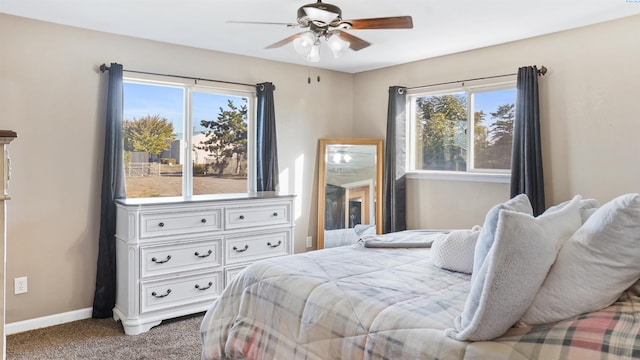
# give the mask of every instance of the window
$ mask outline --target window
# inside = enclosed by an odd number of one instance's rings
[[[126,194],[128,198],[163,197],[246,192],[250,190],[252,171],[251,161],[253,117],[253,93],[207,87],[133,79],[124,79],[124,109],[123,130]]]
[[[428,171],[507,174],[510,170],[516,93],[515,82],[497,85],[458,89],[429,93],[412,94],[408,98],[410,102],[409,138],[409,170],[418,171],[424,170]],[[473,120],[470,127],[469,118]]]

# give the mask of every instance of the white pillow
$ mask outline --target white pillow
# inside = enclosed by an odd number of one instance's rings
[[[588,218],[598,207],[598,203],[596,199],[582,199],[580,202],[580,209],[582,220],[583,224]],[[571,201],[569,200],[550,207],[544,213],[550,213],[558,210],[567,205]]]
[[[480,228],[476,228],[469,230],[458,230],[452,231],[448,234],[435,240],[431,247],[431,252],[432,260],[434,265],[447,270],[471,274],[473,269],[474,251],[477,239],[480,232]]]
[[[581,224],[579,205],[580,196],[576,196],[569,204],[557,211],[536,217],[518,212],[506,210],[499,211],[495,241],[479,271],[472,277],[471,288],[462,313],[455,318],[455,329],[446,329],[446,335],[457,340],[466,341],[484,341],[493,339],[503,334],[518,321],[527,310],[555,259],[561,244],[572,235]]]
[[[532,206],[528,197],[526,194],[521,194],[516,196],[504,203],[496,205],[488,211],[477,241],[475,249],[472,275],[476,273],[482,265],[494,241],[497,225],[499,212],[504,209],[524,213],[529,215],[533,214]]]
[[[565,244],[560,251],[556,261],[530,307],[519,322],[519,326],[542,324],[558,321],[584,313],[599,310],[613,304],[627,288],[640,278],[640,193],[621,195],[596,210]]]
[[[582,214],[582,218],[583,224],[587,221],[589,217],[595,213],[598,209],[596,206],[595,208],[591,208],[585,209],[583,213]]]

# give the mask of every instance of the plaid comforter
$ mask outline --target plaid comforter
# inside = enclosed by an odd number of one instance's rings
[[[640,303],[636,286],[625,293],[619,302],[606,309],[549,325],[530,328],[513,328],[501,337],[489,342],[460,342],[446,337],[443,330],[453,326],[453,320],[462,310],[469,290],[470,276],[440,269],[431,264],[430,249],[372,249],[356,246],[328,249],[261,261],[250,266],[232,281],[205,316],[202,323],[203,359],[245,358],[250,359],[578,359],[623,359],[640,358]]]

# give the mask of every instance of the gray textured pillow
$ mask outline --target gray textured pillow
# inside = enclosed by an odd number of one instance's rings
[[[565,244],[560,251],[556,261],[531,305],[518,324],[520,326],[543,324],[558,321],[584,313],[599,310],[613,304],[627,288],[640,278],[640,194],[634,193],[617,197],[596,210]]]
[[[557,211],[536,217],[518,212],[506,210],[499,211],[495,240],[482,266],[472,278],[470,292],[466,300],[463,312],[455,318],[455,328],[445,330],[448,337],[463,341],[483,341],[490,340],[502,335],[519,320],[529,307],[555,259],[561,244],[573,234],[581,225],[579,206],[580,196],[576,196],[569,204]]]
[[[526,194],[521,194],[516,196],[504,203],[499,204],[490,209],[487,214],[476,244],[474,255],[473,269],[472,274],[477,273],[484,261],[494,241],[498,218],[500,210],[509,210],[531,215],[533,214],[532,206],[528,197]]]
[[[471,274],[473,269],[474,253],[475,245],[479,235],[480,229],[475,227],[470,230],[455,230],[446,235],[434,240],[431,249],[432,260],[434,265],[447,270]]]

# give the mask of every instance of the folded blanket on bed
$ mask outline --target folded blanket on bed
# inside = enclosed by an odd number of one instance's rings
[[[431,247],[434,240],[446,235],[449,231],[447,230],[406,230],[403,231],[379,235],[367,235],[362,237],[359,241],[360,244],[368,248],[420,248]]]

